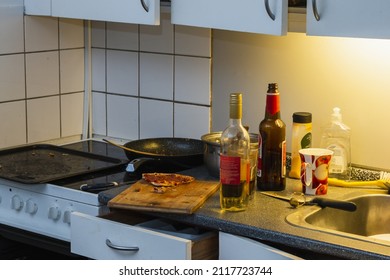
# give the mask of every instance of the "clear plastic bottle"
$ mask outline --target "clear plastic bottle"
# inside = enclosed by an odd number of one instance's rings
[[[329,167],[329,177],[331,177],[346,180],[350,180],[351,176],[351,146],[350,142],[351,134],[351,129],[345,124],[343,122],[340,108],[335,107],[331,116],[331,121],[323,130],[320,146],[323,148],[326,148],[332,150],[334,154],[333,155]]]
[[[248,204],[249,196],[250,168],[250,138],[247,130],[243,127],[241,119],[242,117],[242,93],[232,93],[230,96],[230,118],[228,127],[223,132],[221,136],[220,172],[220,201],[221,209],[229,211],[242,211],[246,209]]]

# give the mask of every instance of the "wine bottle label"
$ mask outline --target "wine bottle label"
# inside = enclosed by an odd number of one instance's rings
[[[279,93],[267,93],[266,104],[266,109],[269,114],[273,115],[279,112],[280,110],[280,98]]]
[[[230,184],[234,185],[236,184],[240,184],[240,180],[241,176],[240,172],[241,170],[241,158],[239,157],[234,157],[230,156],[220,155],[220,180],[222,184]]]

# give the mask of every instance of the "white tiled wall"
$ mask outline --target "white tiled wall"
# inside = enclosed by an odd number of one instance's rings
[[[197,138],[210,131],[211,89],[211,30],[207,29],[178,26],[173,26],[170,22],[170,14],[163,12],[160,26],[150,26],[103,22],[94,22],[92,32],[93,134],[128,139],[134,139],[152,137],[186,137]],[[0,148],[15,146],[37,142],[81,136],[83,129],[84,91],[84,53],[84,25],[82,20],[62,19],[47,17],[23,16],[23,0],[0,0],[0,118],[7,121],[0,122]]]
[[[56,18],[23,16],[23,0],[0,0],[0,120],[0,148],[15,146],[36,142],[76,136],[80,137],[82,132],[83,114],[84,68],[84,35],[83,22],[79,20],[60,20]]]
[[[207,29],[177,26],[170,24],[170,15],[163,13],[161,19],[161,26],[150,26],[115,23],[93,22],[92,27],[92,78],[93,100],[93,134],[125,139],[131,139],[161,137],[186,137],[197,138],[210,131],[211,89],[211,30]]]

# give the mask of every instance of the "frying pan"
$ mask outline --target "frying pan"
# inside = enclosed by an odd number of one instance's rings
[[[203,164],[203,148],[204,150],[203,142],[200,140],[188,138],[170,138],[150,138],[131,141],[126,143],[122,146],[105,139],[102,140],[124,149],[126,155],[129,160],[131,160],[130,165],[134,164],[134,170],[127,170],[133,172],[142,164],[148,161],[158,161],[163,164],[175,166],[182,169],[186,169],[198,166]]]

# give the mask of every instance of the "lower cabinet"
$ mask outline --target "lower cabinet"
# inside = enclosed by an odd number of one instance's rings
[[[219,232],[219,259],[222,260],[276,260],[301,259],[298,257],[293,255],[251,239],[230,234],[223,232]]]
[[[138,216],[137,213],[125,213],[120,215],[116,214],[111,216],[103,217],[96,217],[76,212],[71,213],[71,251],[76,254],[93,259],[113,260],[117,259],[144,260],[156,259],[163,260],[212,259],[217,259],[218,255],[218,232],[207,231],[181,224],[176,224],[168,222],[164,220]]]

